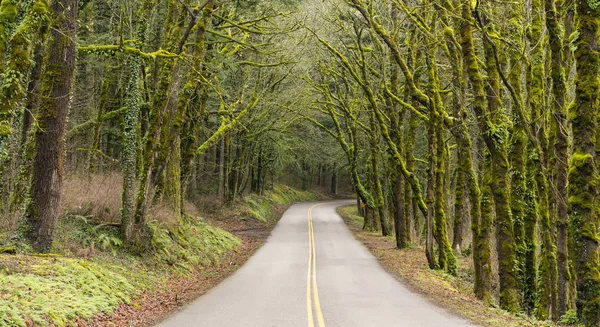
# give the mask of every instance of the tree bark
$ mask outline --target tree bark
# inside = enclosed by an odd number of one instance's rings
[[[504,309],[515,313],[518,309],[515,269],[516,247],[514,240],[512,217],[510,210],[508,182],[508,163],[506,147],[506,126],[496,126],[489,116],[489,113],[494,111],[497,102],[498,86],[491,86],[492,94],[487,95],[490,108],[486,108],[486,95],[483,80],[479,71],[479,64],[474,48],[471,25],[474,21],[471,10],[476,8],[471,8],[471,2],[464,0],[462,8],[462,17],[465,21],[461,25],[461,44],[468,77],[472,84],[475,99],[474,104],[474,109],[479,121],[479,128],[492,159],[491,191],[496,212],[496,234],[499,265],[500,293],[500,306]],[[488,55],[488,69],[489,81],[498,84],[498,78],[492,74],[497,74],[495,63],[492,57]],[[492,126],[498,130],[491,130]]]
[[[331,184],[330,190],[331,194],[336,195],[337,195],[338,191],[338,173],[337,162],[334,162],[332,169]]]
[[[570,278],[568,268],[567,221],[568,217],[567,192],[568,158],[569,158],[568,147],[569,140],[566,104],[566,88],[562,36],[560,30],[559,15],[556,7],[555,0],[545,0],[546,21],[549,37],[551,64],[552,92],[551,102],[553,110],[552,115],[554,119],[551,120],[552,132],[555,138],[554,151],[556,175],[555,186],[551,189],[555,190],[556,210],[557,217],[556,221],[557,229],[557,283],[558,289],[555,319],[561,317],[567,312],[568,304],[568,284]]]
[[[41,252],[46,252],[50,251],[59,216],[60,196],[63,176],[66,126],[70,103],[76,56],[76,37],[78,0],[53,0],[50,6],[50,37],[47,49],[42,85],[42,97],[38,119],[39,129],[34,133],[37,147],[33,167],[33,179],[30,193],[31,199],[26,215],[26,222],[29,228],[28,235],[35,250]]]
[[[568,179],[569,184],[568,193],[569,214],[574,232],[574,242],[576,255],[577,285],[577,309],[581,322],[587,326],[600,326],[600,277],[599,273],[600,261],[599,247],[600,239],[597,233],[599,227],[597,202],[598,190],[597,182],[598,172],[596,148],[598,144],[597,132],[598,124],[600,81],[598,79],[600,64],[600,48],[598,44],[599,27],[597,9],[590,8],[588,0],[577,0],[577,13],[579,17],[579,29],[580,33],[575,54],[577,70],[576,83],[576,98],[574,104],[570,109],[569,116],[573,127],[573,153],[571,158]]]

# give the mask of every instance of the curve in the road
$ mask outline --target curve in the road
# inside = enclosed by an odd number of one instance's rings
[[[383,270],[377,261],[353,236],[335,211],[336,207],[352,203],[346,200],[327,203],[308,203],[296,204],[286,211],[263,247],[243,266],[232,276],[203,296],[157,326],[161,327],[202,326],[238,326],[277,327],[296,326],[341,327],[362,326],[445,327],[474,326],[469,322],[454,316],[426,301],[418,295],[411,292],[393,277]],[[305,256],[307,247],[309,252],[308,261]],[[315,261],[319,254],[319,264]]]

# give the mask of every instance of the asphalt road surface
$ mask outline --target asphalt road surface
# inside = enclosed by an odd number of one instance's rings
[[[352,203],[347,200],[325,203],[308,203],[296,204],[286,211],[264,246],[257,251],[239,270],[205,295],[156,326],[161,327],[210,326],[230,326],[285,327],[289,326],[328,327],[374,326],[431,327],[475,326],[467,321],[456,317],[435,306],[409,290],[381,268],[377,261],[353,236],[335,210],[338,206]]]

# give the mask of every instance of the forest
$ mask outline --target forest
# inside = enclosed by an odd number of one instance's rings
[[[166,215],[177,224],[189,217],[189,200],[231,205],[248,194],[261,195],[282,183],[306,190],[319,188],[331,194],[346,193],[355,197],[365,230],[394,237],[397,249],[421,248],[430,269],[457,276],[457,258],[470,257],[474,296],[484,304],[540,320],[559,321],[572,314],[584,326],[600,326],[600,199],[600,164],[596,155],[600,148],[600,3],[596,0],[538,0],[514,1],[454,0],[4,0],[0,1],[0,230],[30,253],[52,253],[56,233],[68,205],[93,206],[73,200],[85,189],[93,189],[100,180],[110,179],[119,211],[95,210],[92,218],[118,227],[118,245],[134,254],[152,251],[157,216]]]

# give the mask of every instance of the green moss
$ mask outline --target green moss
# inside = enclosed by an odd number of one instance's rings
[[[158,260],[169,265],[187,270],[203,266],[207,266],[218,263],[223,254],[238,247],[241,243],[240,239],[225,231],[211,226],[203,222],[187,217],[185,221],[175,226],[164,226],[153,224],[148,224],[152,231],[152,238],[151,245],[155,255]]]
[[[121,267],[104,263],[100,264],[82,260],[49,258],[40,260],[27,271],[9,274],[5,273],[0,274],[0,291],[3,295],[0,299],[0,325],[7,326],[26,326],[28,320],[40,326],[52,324],[62,326],[77,319],[86,320],[99,313],[111,314],[117,305],[123,303],[129,303],[132,297],[139,293],[147,283],[156,282],[156,277],[140,270]]]
[[[594,206],[597,184],[598,169],[595,158],[594,148],[598,146],[597,131],[598,115],[599,111],[598,94],[600,87],[598,76],[600,64],[600,56],[594,45],[598,42],[598,33],[600,29],[600,20],[596,11],[588,5],[587,1],[578,1],[577,11],[579,18],[579,29],[580,33],[575,54],[577,66],[576,85],[576,98],[574,103],[569,109],[569,118],[571,119],[573,135],[573,154],[570,164],[568,177],[569,213],[574,247],[577,282],[577,309],[582,323],[587,326],[600,326],[600,280],[598,250],[598,229],[597,210]]]
[[[6,136],[10,135],[12,130],[10,125],[9,122],[5,121],[0,121],[0,136]]]
[[[225,231],[188,217],[176,226],[162,226],[150,225],[153,229],[152,251],[142,258],[128,254],[119,243],[106,246],[105,240],[118,239],[119,231],[117,226],[96,224],[82,217],[71,216],[60,220],[53,250],[66,256],[86,254],[92,259],[77,259],[60,256],[47,256],[43,257],[20,255],[0,255],[0,326],[30,326],[32,321],[36,326],[72,326],[75,321],[84,322],[101,313],[110,315],[118,305],[131,303],[142,292],[153,291],[166,285],[171,272],[187,274],[189,270],[211,266],[219,261],[226,252],[234,250],[240,245],[240,240]],[[30,250],[17,247],[18,252]]]
[[[454,30],[448,26],[445,26],[443,30],[443,32],[446,37],[453,38],[454,36]]]
[[[15,20],[18,14],[18,6],[17,8],[18,1],[12,0],[2,0],[1,4],[0,5],[0,21],[1,19],[4,23],[7,22],[11,22]]]
[[[36,15],[40,16],[45,15],[48,11],[48,1],[44,0],[40,0],[42,1],[36,1],[33,5],[31,9],[32,12]]]
[[[274,210],[276,205],[285,205],[297,202],[305,202],[317,200],[317,196],[313,193],[305,191],[300,191],[280,184],[274,186],[272,190],[267,191],[264,196],[260,196],[253,194],[246,196],[243,201],[245,202],[243,210],[250,216],[258,220],[266,223],[271,222],[274,218]]]
[[[570,163],[571,169],[574,167],[580,168],[587,164],[591,163],[593,161],[593,157],[592,154],[588,153],[582,153],[574,152],[571,157],[571,161]]]

